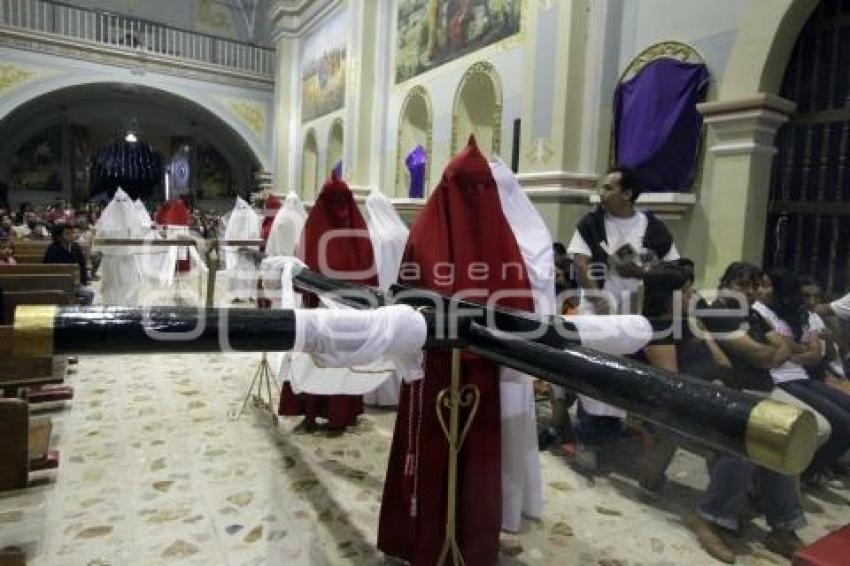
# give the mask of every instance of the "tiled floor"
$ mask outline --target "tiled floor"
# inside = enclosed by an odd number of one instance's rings
[[[252,377],[259,355],[84,357],[71,378],[77,392],[73,405],[55,413],[54,442],[61,451],[61,467],[50,483],[0,497],[0,544],[24,545],[35,565],[171,564],[371,564],[383,562],[374,545],[380,496],[394,417],[392,412],[371,410],[354,431],[339,438],[293,434],[294,419],[276,428],[253,412],[235,422],[228,419]],[[547,501],[544,520],[527,524],[519,538],[523,551],[504,564],[710,564],[680,520],[706,481],[703,463],[695,457],[681,451],[673,464],[668,498],[660,508],[641,503],[632,480],[616,472],[592,481],[574,472],[560,457],[546,453],[543,459]],[[801,534],[810,541],[850,518],[850,490],[832,490],[807,500],[811,525]],[[741,543],[742,565],[783,563],[754,542],[763,532],[762,521],[753,521]]]
[[[48,482],[19,492],[0,494],[0,546],[11,544],[25,547],[32,564],[45,566],[191,564],[216,565],[382,564],[383,558],[375,547],[378,511],[394,418],[392,411],[370,410],[356,429],[339,438],[294,434],[295,418],[274,427],[269,419],[252,412],[235,422],[227,414],[237,408],[259,362],[259,354],[84,357],[68,380],[77,391],[73,404],[53,413],[55,448],[61,449],[61,466]],[[657,506],[641,502],[633,479],[621,471],[591,479],[574,472],[558,454],[543,454],[546,506],[543,521],[526,523],[518,539],[522,552],[502,559],[503,564],[592,565],[693,565],[712,564],[682,522],[707,482],[704,461],[680,450],[673,464],[666,499]],[[806,497],[810,526],[800,533],[805,540],[814,540],[850,519],[850,485]],[[765,533],[762,519],[752,521],[738,544],[741,565],[785,563],[756,542]]]

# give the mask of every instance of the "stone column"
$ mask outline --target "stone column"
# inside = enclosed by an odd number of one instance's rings
[[[519,180],[547,223],[555,240],[569,240],[574,230],[576,222],[588,209],[588,199],[596,184],[596,171],[584,169],[580,159],[583,140],[583,124],[589,119],[586,110],[595,107],[596,101],[586,101],[585,76],[588,52],[588,35],[597,32],[590,29],[592,5],[585,0],[572,2],[543,1],[531,4],[526,14],[525,48],[527,61],[523,78],[526,88],[523,103]]]
[[[730,262],[741,260],[761,265],[762,259],[770,190],[772,160],[777,151],[773,141],[778,128],[787,121],[795,108],[795,104],[775,95],[763,93],[750,97],[704,103],[697,106],[708,128],[708,151],[702,188],[689,237],[704,241],[704,257],[694,257],[698,267],[698,277],[707,288],[716,285],[722,272]],[[690,250],[697,250],[699,246],[691,245]]]
[[[296,173],[297,169],[296,158],[300,153],[297,143],[297,126],[294,122],[297,101],[295,96],[298,77],[297,39],[289,37],[283,37],[277,41],[277,63],[275,79],[273,152],[274,150],[274,175],[273,184],[278,192],[285,193],[292,189],[298,192]]]

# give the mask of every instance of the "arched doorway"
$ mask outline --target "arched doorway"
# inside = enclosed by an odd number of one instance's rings
[[[850,155],[850,79],[846,71],[850,58],[850,4],[838,0],[823,0],[799,35],[783,78],[780,95],[796,103],[796,111],[779,131],[776,140],[778,152],[773,165],[765,242],[764,264],[770,266],[784,266],[798,273],[816,277],[829,291],[846,289],[850,281],[850,171],[847,166]]]
[[[101,149],[122,141],[130,133],[162,157],[163,180],[141,196],[147,201],[157,201],[164,197],[165,172],[174,180],[173,167],[179,156],[185,163],[185,193],[205,206],[222,209],[232,202],[231,197],[253,186],[255,172],[262,168],[259,158],[244,138],[219,116],[198,103],[170,92],[129,83],[96,82],[52,90],[17,105],[0,119],[0,179],[10,185],[10,199],[14,202],[47,203],[60,196],[78,205],[93,198],[104,198],[100,188],[94,186],[91,173],[92,157]]]
[[[409,191],[410,175],[405,162],[406,156],[418,146],[423,146],[428,162],[425,169],[425,178],[424,183],[426,194],[429,186],[429,172],[432,159],[432,112],[430,98],[425,88],[421,86],[416,86],[409,92],[402,105],[399,125],[397,149],[396,186],[395,195],[400,196],[407,196]]]
[[[342,119],[338,118],[333,121],[329,132],[326,169],[325,173],[328,177],[331,171],[337,164],[343,160],[344,136],[343,124]]]
[[[318,164],[318,147],[315,132],[312,128],[307,133],[303,144],[302,157],[302,170],[301,174],[302,178],[301,193],[302,199],[306,201],[310,201],[314,199],[316,195]]]
[[[480,149],[488,156],[498,154],[501,148],[501,128],[502,98],[501,83],[494,67],[488,62],[480,62],[471,66],[466,72],[460,82],[454,103],[452,138],[452,154],[465,145],[470,134],[474,134]]]

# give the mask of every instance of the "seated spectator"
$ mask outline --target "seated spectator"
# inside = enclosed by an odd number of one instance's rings
[[[809,315],[809,324],[813,331],[817,332],[820,338],[823,356],[821,363],[806,368],[812,378],[822,381],[828,385],[835,387],[846,392],[850,392],[850,383],[846,378],[846,373],[840,349],[833,332],[817,312],[819,305],[824,304],[822,287],[814,278],[807,276],[801,276],[800,281],[803,296]]]
[[[89,281],[85,257],[80,247],[74,242],[75,236],[73,226],[58,223],[53,229],[53,242],[47,249],[44,256],[43,263],[48,264],[75,264],[79,266],[80,272],[80,287],[77,292],[82,304],[88,305],[92,304],[94,294],[92,290],[88,288]]]
[[[792,354],[784,364],[770,370],[771,376],[779,388],[808,404],[827,419],[832,429],[832,433],[828,441],[818,449],[809,467],[802,476],[806,484],[818,486],[824,478],[840,471],[839,460],[850,447],[850,396],[819,381],[811,380],[804,366],[818,365],[823,356],[819,334],[809,325],[810,317],[803,298],[800,282],[795,274],[783,268],[773,268],[764,276],[760,301],[752,307],[760,313],[791,350]]]
[[[10,239],[14,237],[13,224],[10,216],[6,215],[0,215],[0,240],[6,240]]]
[[[720,535],[718,528],[737,530],[738,517],[746,500],[749,487],[753,484],[760,499],[768,524],[772,529],[763,543],[772,551],[789,558],[804,545],[795,532],[806,524],[794,477],[781,475],[737,457],[722,455],[714,461],[710,471],[710,482],[705,494],[689,522],[702,547],[713,557],[727,563],[735,563],[735,552]],[[713,381],[721,377],[727,382],[734,377],[728,371],[732,366],[732,361],[709,333],[699,332],[699,337],[689,331],[691,325],[682,320],[672,328],[683,331],[679,339],[675,334],[655,341],[644,349],[645,358],[655,366]],[[693,279],[687,266],[666,263],[652,269],[645,278],[645,315],[658,318],[669,318],[675,311],[676,301],[681,301],[682,311],[687,314],[691,299]],[[671,440],[661,436],[651,448],[642,475],[661,465],[665,467],[677,447]],[[696,329],[701,329],[701,322],[692,321]],[[754,268],[753,277],[759,272]]]
[[[14,249],[11,240],[7,239],[3,240],[0,240],[0,265],[16,265],[17,263],[14,257]]]
[[[688,260],[677,260],[658,265],[650,270],[644,280],[644,296],[643,315],[652,319],[670,321],[670,326],[661,332],[637,357],[654,366],[676,373],[681,373],[720,383],[728,379],[726,372],[731,366],[731,362],[710,334],[703,332],[693,334],[688,316],[693,293],[693,263]],[[666,480],[665,473],[677,449],[676,442],[663,432],[655,433],[655,428],[645,422],[644,427],[648,433],[644,438],[645,456],[641,466],[639,485],[643,493],[652,500],[659,499]],[[699,322],[695,321],[697,328],[701,327]]]

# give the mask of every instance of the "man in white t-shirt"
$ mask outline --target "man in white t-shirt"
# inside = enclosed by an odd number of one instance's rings
[[[669,231],[653,214],[636,210],[635,203],[641,192],[639,179],[633,171],[623,168],[616,168],[607,175],[600,193],[601,205],[584,216],[578,225],[567,251],[574,263],[576,279],[582,291],[579,310],[584,314],[630,314],[637,310],[636,297],[645,273],[658,262],[677,260],[679,256]],[[591,447],[613,430],[619,430],[625,411],[581,395],[581,409],[576,433],[579,441],[578,465],[595,470],[597,457]]]
[[[636,305],[633,298],[640,287],[644,273],[659,261],[671,261],[679,258],[679,254],[665,225],[652,214],[635,210],[635,203],[641,192],[638,179],[632,171],[622,168],[613,170],[606,178],[600,193],[601,205],[581,219],[567,250],[574,262],[578,282],[583,291],[581,309],[583,313],[609,314],[625,314],[634,312]],[[598,293],[601,289],[608,293]]]

